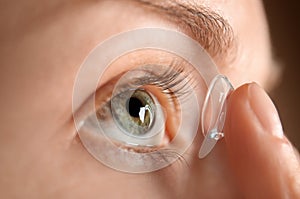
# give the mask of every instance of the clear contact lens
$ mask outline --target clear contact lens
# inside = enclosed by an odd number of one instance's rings
[[[221,75],[217,75],[212,81],[210,85],[204,102],[201,116],[201,120],[202,132],[205,138],[200,149],[199,154],[199,158],[204,158],[213,148],[217,142],[219,140],[224,137],[223,131],[226,115],[226,101],[227,97],[233,89],[233,87],[229,81],[225,76]]]

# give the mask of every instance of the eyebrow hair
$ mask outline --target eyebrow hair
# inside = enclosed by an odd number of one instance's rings
[[[164,14],[170,20],[178,23],[178,25],[189,29],[192,34],[192,37],[201,44],[203,48],[207,50],[210,56],[220,58],[227,58],[234,59],[235,55],[234,51],[236,51],[236,44],[234,38],[234,33],[232,28],[228,22],[220,15],[214,11],[208,8],[201,5],[197,5],[191,2],[180,2],[177,0],[166,0],[162,1],[158,0],[132,0],[150,8],[154,11]]]

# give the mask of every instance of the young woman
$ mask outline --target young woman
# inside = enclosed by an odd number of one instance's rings
[[[171,0],[122,0],[114,1],[104,0],[82,1],[62,0],[42,1],[28,0],[2,2],[0,8],[1,12],[0,83],[1,92],[0,105],[0,198],[7,198],[295,198],[300,198],[300,163],[298,153],[284,135],[277,110],[263,89],[270,89],[278,74],[277,66],[272,57],[268,28],[261,1],[235,0],[195,0],[191,1]],[[221,73],[228,77],[236,89],[228,99],[227,115],[224,129],[225,137],[206,158],[199,160],[198,151],[203,140],[200,130],[192,144],[193,149],[182,155],[187,162],[182,164],[179,160],[167,167],[149,173],[135,174],[117,171],[106,166],[91,156],[83,145],[77,133],[73,119],[72,102],[73,88],[77,72],[89,53],[96,45],[117,34],[134,29],[156,27],[178,31],[192,38],[204,47],[213,59]],[[119,68],[107,74],[107,79],[114,77],[116,71],[125,69]],[[142,59],[148,59],[146,54]],[[125,60],[125,65],[131,61]]]

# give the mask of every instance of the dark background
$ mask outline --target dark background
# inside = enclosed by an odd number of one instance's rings
[[[279,110],[285,132],[294,145],[300,150],[300,63],[300,56],[299,52],[300,44],[299,40],[300,34],[300,7],[296,0],[290,1],[268,0],[264,0],[265,9],[267,14],[275,56],[283,67],[283,71],[281,81],[271,94],[272,98]]]

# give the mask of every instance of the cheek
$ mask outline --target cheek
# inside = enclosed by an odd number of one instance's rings
[[[65,198],[129,198],[149,198],[147,197],[159,198],[165,194],[164,188],[167,188],[165,184],[160,181],[155,174],[139,174],[141,175],[123,173],[111,169],[105,166],[93,158],[80,143],[80,142],[77,136],[68,147],[61,148],[59,145],[53,145],[51,149],[46,153],[41,164],[35,165],[43,179],[38,178],[42,187],[46,191],[42,195],[48,194],[54,198],[60,197]],[[160,177],[160,179],[164,179],[168,182],[168,176],[164,174],[164,177]],[[54,183],[56,188],[55,192],[52,192]]]

